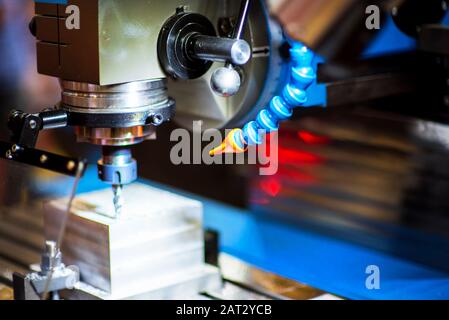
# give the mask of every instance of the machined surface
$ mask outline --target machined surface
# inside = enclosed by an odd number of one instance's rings
[[[297,300],[308,300],[322,296],[324,292],[299,283],[256,268],[248,264],[243,263],[239,260],[223,253],[220,257],[220,265],[223,271],[222,272],[224,279],[237,285],[244,286],[253,289],[251,290],[272,299],[281,299],[285,298]]]
[[[191,282],[190,291],[184,288],[186,294],[193,294],[220,286],[220,278],[217,271],[213,274],[204,263],[204,246],[202,226],[202,208],[201,203],[139,184],[133,184],[124,190],[126,200],[119,218],[113,219],[115,210],[110,202],[110,191],[106,190],[80,195],[75,203],[67,226],[63,248],[66,265],[75,265],[80,268],[82,281],[106,292],[109,298],[124,298],[137,297],[149,292],[154,292],[154,298],[160,292],[164,298],[165,289],[175,287],[180,283]],[[57,201],[48,204],[46,215],[46,237],[53,240],[60,226],[65,200],[60,205]],[[203,283],[206,275],[208,280]]]
[[[207,293],[214,298],[228,300],[329,300],[338,300],[342,299],[336,296],[297,282],[274,274],[255,267],[236,258],[228,254],[221,254],[219,258],[219,264],[222,275],[225,282],[223,286],[220,290]]]
[[[87,83],[83,83],[61,80],[62,96],[62,103],[68,111],[77,112],[95,113],[142,112],[148,110],[152,105],[156,105],[167,101],[167,92],[165,80],[157,79],[158,80],[140,81],[113,85],[103,86]]]

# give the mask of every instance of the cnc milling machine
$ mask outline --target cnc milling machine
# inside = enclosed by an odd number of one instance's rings
[[[26,283],[30,282],[36,290],[31,296],[36,297],[56,291],[52,284],[60,285],[80,278],[85,285],[78,291],[97,298],[109,299],[138,298],[174,298],[198,293],[217,290],[222,286],[218,269],[204,264],[204,247],[201,206],[197,203],[137,184],[130,186],[123,197],[123,187],[137,181],[137,162],[132,156],[130,148],[156,136],[156,128],[173,119],[176,111],[185,127],[194,119],[201,119],[209,129],[241,125],[256,112],[253,104],[265,105],[283,83],[287,67],[279,50],[285,43],[281,27],[269,18],[264,2],[255,1],[141,1],[72,0],[53,3],[37,1],[30,29],[37,40],[37,65],[39,73],[60,79],[61,99],[57,106],[37,114],[12,111],[9,121],[14,143],[7,154],[10,160],[37,159],[36,166],[80,178],[85,170],[85,163],[76,159],[68,159],[34,149],[40,131],[70,126],[74,128],[78,142],[102,147],[102,157],[97,163],[99,179],[113,187],[113,201],[106,201],[109,192],[86,194],[90,206],[86,208],[81,196],[69,201],[71,216],[67,216],[67,199],[45,204],[45,236],[48,240],[39,273],[27,278],[15,277],[15,283],[24,290],[15,296],[29,299]],[[60,251],[64,252],[64,263],[80,268],[74,271],[61,263]],[[99,204],[92,214],[93,203]]]
[[[429,2],[421,19],[412,19],[416,1],[396,0],[363,1],[351,0],[319,1],[209,0],[35,0],[35,15],[30,24],[30,31],[36,38],[36,52],[38,73],[60,79],[61,101],[37,114],[13,110],[8,118],[13,141],[1,143],[2,157],[12,163],[23,163],[72,177],[67,194],[44,202],[42,230],[45,238],[40,243],[28,238],[20,241],[45,247],[40,264],[29,273],[16,273],[12,280],[16,299],[59,298],[59,292],[68,299],[168,299],[224,296],[223,271],[204,255],[219,249],[213,234],[203,232],[203,210],[201,202],[138,183],[138,163],[130,150],[148,140],[157,139],[158,130],[173,121],[182,127],[191,129],[194,121],[201,121],[202,128],[233,129],[222,143],[211,151],[211,156],[227,153],[242,153],[264,143],[266,135],[278,132],[280,123],[292,118],[294,108],[321,105],[322,100],[312,102],[310,90],[318,82],[336,83],[327,87],[327,104],[348,104],[388,97],[417,91],[415,78],[398,72],[382,61],[374,65],[381,73],[367,80],[355,60],[377,32],[359,26],[365,23],[365,7],[374,2],[382,13],[392,14],[401,30],[418,38],[421,51],[443,58],[444,63],[437,68],[447,74],[447,52],[440,39],[447,39],[447,28],[437,24],[448,10],[439,1]],[[40,132],[72,126],[78,142],[101,147],[101,157],[96,164],[98,179],[113,189],[76,194],[77,187],[86,170],[86,161],[36,149]],[[314,298],[323,294],[320,290],[289,283],[294,288],[299,288],[296,297]],[[330,63],[318,67],[316,54]],[[356,70],[354,78],[347,79],[348,70]],[[265,296],[278,297],[277,293],[262,292]],[[256,272],[260,280],[266,274]],[[413,61],[403,68],[411,68]],[[152,149],[145,156],[152,157]]]

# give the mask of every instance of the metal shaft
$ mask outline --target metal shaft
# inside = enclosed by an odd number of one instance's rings
[[[236,65],[244,65],[251,59],[251,47],[245,40],[237,39],[223,38],[201,35],[192,35],[188,42],[189,54],[191,58],[219,62],[229,62]]]

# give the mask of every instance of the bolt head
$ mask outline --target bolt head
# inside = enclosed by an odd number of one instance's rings
[[[40,161],[43,165],[44,164],[48,161],[48,157],[44,154],[42,156],[41,154]]]
[[[37,125],[37,122],[34,120],[30,120],[29,125],[29,126],[32,130],[36,129]]]
[[[13,145],[12,147],[12,151],[13,153],[17,153],[20,149],[21,148],[17,145]]]
[[[76,163],[73,161],[69,161],[67,164],[67,168],[69,171],[73,171],[76,167]]]
[[[54,241],[46,241],[45,244],[45,253],[47,253],[50,257],[54,257],[57,255],[58,251],[57,243]]]
[[[157,114],[152,116],[152,123],[154,126],[158,126],[162,124],[164,119],[162,115],[161,114]]]
[[[211,81],[211,87],[216,94],[223,97],[229,97],[233,96],[239,92],[241,85],[241,79],[239,74],[234,68],[230,67],[223,67],[218,69],[212,74]]]

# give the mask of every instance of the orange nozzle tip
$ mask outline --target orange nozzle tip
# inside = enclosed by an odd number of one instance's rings
[[[233,129],[228,135],[222,143],[221,145],[214,149],[209,152],[210,156],[214,156],[223,154],[228,153],[234,153],[234,154],[247,152],[245,151],[248,149],[239,146],[243,144],[244,145],[242,136],[241,131],[241,129]],[[236,136],[241,140],[239,145],[235,140]],[[240,135],[236,135],[237,134],[235,133],[240,133]]]
[[[218,155],[223,154],[226,148],[226,144],[223,142],[221,145],[214,149],[209,152],[209,155],[213,157],[214,156]]]

